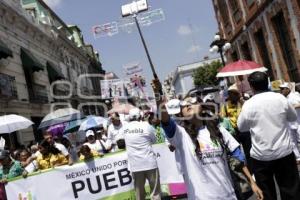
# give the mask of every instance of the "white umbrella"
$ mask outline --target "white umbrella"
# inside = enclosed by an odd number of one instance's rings
[[[64,109],[59,109],[52,112],[45,116],[41,122],[39,129],[40,129],[52,126],[53,125],[59,124],[71,121],[83,118],[83,115],[78,110],[71,108],[62,108]]]
[[[0,116],[0,133],[10,133],[18,130],[25,129],[29,127],[34,123],[26,118],[18,115],[10,114],[12,115],[8,115]]]
[[[59,109],[52,112],[48,114],[43,118],[42,122],[51,120],[74,114],[78,114],[81,112],[77,110],[72,108],[62,108],[64,109]]]

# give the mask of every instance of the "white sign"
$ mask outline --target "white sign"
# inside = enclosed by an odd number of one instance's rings
[[[105,99],[117,97],[127,97],[131,95],[132,91],[132,85],[128,82],[130,81],[123,81],[119,79],[113,79],[109,80],[101,80],[101,94],[103,99]]]
[[[70,166],[63,166],[40,173],[35,174],[26,178],[20,178],[16,180],[8,182],[5,186],[8,200],[57,200],[67,200],[72,199],[85,200],[108,199],[112,200],[135,199],[133,188],[134,190],[132,177],[128,169],[126,151],[112,155],[108,155],[103,158],[98,158],[87,163],[83,162]],[[168,147],[163,144],[153,145],[156,153],[160,174],[160,178],[162,186],[162,192],[169,195],[180,194],[184,188],[183,179],[176,168],[175,154],[169,151]]]
[[[135,1],[129,4],[123,5],[121,8],[123,18],[124,17],[134,14],[135,14],[142,11],[146,11],[148,8],[147,0],[138,0],[140,1]]]

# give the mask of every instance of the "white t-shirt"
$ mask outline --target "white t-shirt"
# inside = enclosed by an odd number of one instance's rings
[[[95,142],[91,144],[92,143],[87,142],[83,144],[86,145],[93,151],[100,152],[98,153],[103,153],[105,149],[103,148],[107,148],[106,144],[102,141],[102,146],[99,140],[95,140]]]
[[[128,156],[128,161],[131,173],[132,172],[144,171],[158,168],[157,164],[156,156],[152,148],[152,144],[155,144],[156,140],[156,134],[155,136],[156,131],[148,122],[144,122],[132,121],[124,126],[124,137],[126,145],[126,149]]]
[[[181,156],[181,168],[185,177],[185,181],[188,191],[188,195],[189,199],[202,200],[206,200],[210,199],[217,200],[236,200],[236,196],[234,191],[226,156],[226,152],[222,150],[221,146],[214,144],[210,138],[210,133],[206,128],[200,129],[197,137],[200,147],[202,155],[202,159],[198,158],[195,152],[195,147],[190,137],[184,128],[178,125],[177,125],[175,134],[173,138],[169,138],[169,141],[176,147],[176,151],[179,151]],[[233,151],[240,145],[225,128],[220,128],[225,143],[228,147],[230,151]]]
[[[125,139],[123,137],[123,129],[124,125],[128,124],[126,123],[128,122],[122,121],[120,125],[118,126],[117,127],[112,124],[109,125],[107,133],[107,140],[106,142],[108,147],[112,147],[110,146],[115,145],[113,149],[111,150],[113,151],[117,150],[117,148],[116,144],[117,140],[121,139]]]
[[[297,118],[297,114],[295,110],[292,105],[288,103],[287,99],[282,95],[277,93],[271,92],[266,92],[257,94],[243,104],[242,110],[239,116],[238,121],[238,127],[241,132],[245,132],[250,130],[251,136],[252,145],[250,153],[251,157],[252,157],[258,160],[267,161],[279,159],[288,155],[293,152],[293,145],[292,145],[288,127],[289,123],[295,121]]]
[[[294,106],[298,104],[300,104],[300,96],[295,93],[291,92],[290,93],[287,97],[289,103]],[[300,110],[298,107],[296,110],[298,116],[297,121],[299,124],[300,120]],[[295,129],[297,129],[296,127]]]
[[[59,143],[56,143],[55,141],[54,145],[64,156],[68,156],[69,154],[69,153],[66,147],[63,145]]]

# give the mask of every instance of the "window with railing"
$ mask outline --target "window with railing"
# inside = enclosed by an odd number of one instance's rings
[[[227,5],[226,1],[222,0],[218,0],[217,2],[218,4],[218,8],[220,9],[218,9],[223,20],[224,24],[227,24],[225,23],[229,22],[229,16],[228,12]]]
[[[266,40],[262,29],[259,29],[254,35],[254,37],[256,44],[259,53],[263,63],[262,63],[268,70],[267,72],[270,77],[270,78],[272,81],[275,80],[274,77],[274,73],[271,62],[269,54],[269,49],[267,46],[267,42]]]
[[[28,98],[30,98],[30,102],[35,103],[48,103],[48,95],[46,87],[35,83],[32,84],[32,89],[33,95]]]
[[[17,93],[15,77],[0,73],[0,97],[3,98],[3,97],[17,99],[18,97]]]
[[[243,54],[243,58],[246,60],[252,60],[252,57],[250,48],[248,44],[248,42],[244,42],[241,46],[241,50]]]
[[[34,18],[38,17],[37,16],[37,13],[35,8],[27,8],[26,11]]]
[[[288,73],[290,77],[291,81],[298,82],[300,82],[300,75],[297,66],[296,57],[293,50],[293,41],[291,37],[290,38],[289,26],[284,17],[283,11],[280,11],[279,13],[275,15],[272,19],[272,24],[276,34],[278,40],[280,45],[281,52],[283,56],[283,58],[287,67]]]
[[[230,7],[232,12],[233,17],[236,23],[239,23],[242,18],[242,13],[240,9],[239,4],[237,0],[229,0]]]

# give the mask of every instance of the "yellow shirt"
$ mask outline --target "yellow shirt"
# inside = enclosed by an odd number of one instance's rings
[[[231,101],[227,101],[226,104],[222,105],[221,110],[220,116],[229,118],[231,124],[233,128],[237,128],[237,123],[238,117],[241,111],[241,107],[242,107],[240,103],[239,103],[236,105],[231,103]],[[226,110],[225,108],[226,105]]]
[[[68,163],[68,161],[64,155],[59,153],[60,154],[48,154],[47,156],[39,155],[37,158],[38,168],[41,170],[48,169],[53,167],[57,165],[63,165]]]
[[[93,151],[93,150],[91,151],[93,159],[95,157],[100,156],[100,155],[97,151]],[[81,154],[80,155],[79,160],[82,161],[86,160],[85,159],[85,156]]]

